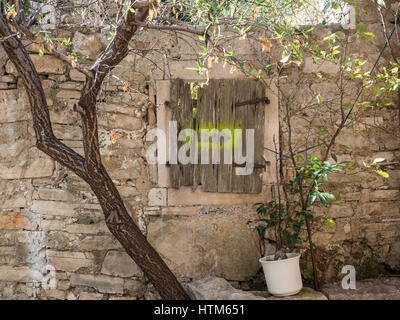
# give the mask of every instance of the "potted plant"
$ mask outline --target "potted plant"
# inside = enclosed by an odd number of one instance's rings
[[[266,203],[257,203],[257,213],[259,217],[257,221],[261,223],[255,227],[262,236],[269,228],[273,230],[275,241],[276,239],[276,250],[275,254],[266,256],[259,260],[263,268],[268,291],[272,294],[278,296],[284,296],[293,295],[299,292],[303,287],[299,263],[300,253],[293,252],[295,244],[299,242],[299,233],[302,226],[303,222],[298,213],[294,213],[278,202],[274,201]]]
[[[297,294],[303,287],[300,268],[300,253],[295,252],[295,246],[303,242],[307,242],[313,259],[314,283],[316,288],[316,272],[313,253],[314,245],[311,238],[311,221],[316,213],[308,207],[314,205],[317,199],[324,206],[328,206],[336,196],[322,190],[323,182],[327,181],[330,173],[343,171],[343,166],[349,162],[338,163],[336,155],[332,155],[333,163],[322,161],[314,157],[304,161],[302,165],[298,165],[291,167],[295,172],[295,178],[290,180],[288,184],[278,183],[275,200],[265,203],[256,203],[258,217],[256,221],[258,223],[255,227],[261,236],[272,230],[277,252],[273,255],[267,255],[259,260],[262,265],[268,290],[272,294],[278,296],[285,296]],[[300,231],[304,225],[306,229],[306,239],[300,240]],[[330,219],[326,219],[327,224],[332,226],[336,223]],[[282,181],[283,177],[277,175],[277,181]]]

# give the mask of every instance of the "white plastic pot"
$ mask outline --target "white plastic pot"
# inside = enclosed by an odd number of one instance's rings
[[[263,268],[269,293],[276,296],[287,296],[297,294],[303,287],[299,263],[300,257],[300,253],[287,253],[287,259],[273,261],[274,255],[264,257],[259,260]]]

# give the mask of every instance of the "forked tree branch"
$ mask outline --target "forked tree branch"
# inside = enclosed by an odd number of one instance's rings
[[[162,298],[171,300],[182,299],[191,299],[166,264],[146,239],[129,214],[115,185],[101,162],[97,123],[96,102],[103,82],[108,73],[125,58],[129,51],[128,44],[138,27],[133,23],[135,20],[144,21],[148,14],[148,7],[136,9],[135,13],[129,10],[126,15],[126,19],[120,24],[112,41],[90,70],[94,77],[87,76],[81,95],[80,101],[76,108],[82,119],[83,141],[86,159],[62,143],[55,137],[52,129],[46,97],[37,71],[22,43],[10,28],[9,21],[0,13],[0,35],[4,37],[2,44],[8,56],[15,66],[23,81],[30,103],[37,143],[38,148],[60,163],[74,172],[89,184],[96,196],[102,208],[107,226],[112,234],[116,237],[128,254],[139,266],[160,294]]]
[[[144,21],[148,16],[149,10],[148,6],[138,9],[134,12],[127,10],[125,19],[122,20],[116,31],[115,36],[94,64],[90,69],[94,76],[93,78],[87,76],[84,86],[77,110],[78,110],[81,116],[83,125],[83,134],[84,138],[88,143],[84,144],[84,149],[88,168],[101,168],[101,160],[99,146],[97,122],[96,109],[97,99],[103,84],[105,77],[129,54],[129,43],[138,28],[133,22],[136,20]]]

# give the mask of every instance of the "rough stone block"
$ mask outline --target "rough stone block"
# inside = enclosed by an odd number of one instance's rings
[[[367,203],[360,205],[357,209],[357,214],[360,216],[399,216],[400,211],[399,210],[399,205],[394,202],[369,202],[371,203]]]
[[[103,294],[94,293],[82,292],[79,295],[79,300],[102,300],[103,298]]]
[[[2,111],[0,114],[0,123],[14,122],[28,120],[31,118],[28,101],[25,92],[21,90],[0,90],[0,104],[2,107]]]
[[[332,75],[336,75],[338,73],[339,69],[339,65],[333,63],[328,61],[317,60],[315,64],[312,57],[307,57],[304,59],[303,72],[308,73],[317,73],[319,72],[328,74]]]
[[[55,201],[72,202],[76,199],[74,197],[68,190],[58,189],[54,189],[40,188],[38,191],[38,199],[43,200]]]
[[[0,266],[0,281],[9,282],[20,282],[39,281],[41,280],[43,276],[40,272],[28,267],[3,266]]]
[[[251,293],[257,296],[261,296],[266,298],[266,300],[328,300],[328,299],[325,295],[320,292],[316,291],[311,288],[307,287],[303,287],[303,289],[297,294],[289,296],[282,297],[272,296],[267,293],[269,292],[261,291],[251,291]]]
[[[95,59],[97,56],[101,51],[103,47],[102,43],[99,37],[95,34],[86,35],[79,32],[75,32],[75,34],[72,41],[73,41],[74,51],[86,57],[93,59]]]
[[[163,188],[154,188],[150,190],[148,196],[149,201],[148,205],[151,206],[166,206],[167,202],[167,189]]]
[[[72,286],[82,286],[91,287],[96,289],[102,293],[109,293],[122,294],[124,289],[123,287],[124,283],[123,279],[108,276],[87,274],[81,274],[73,273],[70,280]]]
[[[229,282],[222,278],[210,276],[202,279],[191,282],[184,285],[186,290],[192,299],[197,300],[265,300],[265,298],[260,296],[255,295],[250,292],[243,291],[235,288],[231,286]]]
[[[394,200],[399,199],[400,195],[400,191],[398,190],[375,190],[377,191],[369,192],[369,201],[386,200]]]
[[[165,207],[167,208],[162,208],[161,213],[162,215],[169,216],[193,216],[197,214],[197,207]]]
[[[351,207],[349,206],[333,205],[329,208],[328,215],[330,218],[349,217],[354,215],[354,213]]]
[[[400,271],[400,242],[399,240],[391,244],[389,253],[387,258],[385,262],[391,269],[396,271]]]
[[[0,163],[0,178],[8,180],[19,179],[40,178],[45,177],[49,177],[53,174],[54,168],[54,161],[47,159],[38,159],[31,161],[23,161],[19,163],[13,167],[9,167],[9,165],[3,164]]]
[[[389,172],[388,170],[389,177],[388,179],[389,183],[389,187],[392,188],[400,188],[400,170],[390,170]]]
[[[101,273],[113,276],[126,277],[138,276],[139,278],[143,274],[140,269],[127,253],[118,251],[109,251],[106,256],[102,265]]]
[[[81,268],[87,268],[94,269],[94,258],[93,254],[85,252],[76,252],[62,251],[46,250],[46,254],[49,262],[57,270],[71,272],[77,271]]]
[[[114,114],[110,117],[104,118],[99,118],[99,126],[102,127],[113,129],[122,129],[128,131],[133,131],[138,130],[142,128],[142,122],[140,118],[122,114]]]
[[[245,222],[230,218],[226,219],[218,218],[195,218],[187,218],[173,219],[166,221],[159,220],[148,224],[148,240],[165,259],[167,263],[178,276],[185,278],[193,278],[197,279],[209,275],[222,276],[229,280],[244,280],[255,275],[259,269],[260,247],[258,235],[254,230],[248,229]]]
[[[356,284],[356,289],[350,289],[346,290],[342,288],[341,283],[332,284],[326,285],[322,287],[322,293],[326,295],[329,300],[400,300],[400,279],[394,278],[379,278],[381,279],[376,279],[357,281]]]
[[[19,229],[34,230],[37,228],[37,224],[33,222],[27,217],[25,213],[19,212],[1,212],[0,215],[0,229]]]
[[[75,69],[72,69],[70,72],[70,76],[71,80],[75,81],[84,82],[86,78],[85,75]]]
[[[48,55],[40,56],[35,54],[31,54],[30,57],[35,65],[36,69],[39,74],[64,74],[64,65],[62,61],[52,56]],[[13,63],[9,60],[6,65],[6,69],[7,73],[11,74],[16,75],[18,74],[16,69]]]
[[[56,98],[61,99],[73,99],[78,100],[80,97],[81,96],[81,92],[80,91],[72,90],[61,90],[57,93]]]
[[[124,288],[128,293],[129,295],[137,297],[140,297],[144,296],[146,290],[146,286],[140,281],[136,280],[131,280],[125,279],[124,282]]]
[[[34,200],[31,209],[33,212],[38,213],[45,215],[58,216],[75,216],[76,214],[75,210],[78,206],[77,204],[61,202],[59,201]]]
[[[118,241],[110,236],[87,236],[81,240],[80,243],[80,247],[84,250],[91,251],[106,250],[113,249],[117,249],[121,248],[121,246]]]
[[[101,221],[101,222],[93,224],[79,224],[75,223],[67,226],[66,231],[70,233],[85,234],[109,233],[109,231],[105,223],[106,222]]]
[[[58,300],[65,300],[66,296],[66,292],[61,290],[53,289],[49,289],[51,290],[46,290],[46,296],[50,298],[52,298]]]
[[[23,208],[26,206],[26,199],[23,193],[20,196],[14,197],[10,199],[4,199],[4,201],[0,201],[0,208],[4,209]]]

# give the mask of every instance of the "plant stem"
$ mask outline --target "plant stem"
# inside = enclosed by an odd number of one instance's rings
[[[315,260],[315,256],[313,247],[312,238],[311,227],[310,222],[307,218],[306,221],[306,227],[308,236],[308,240],[310,248],[310,253],[312,262],[313,272],[313,282],[314,288],[315,290],[319,290],[318,285],[316,264]]]

